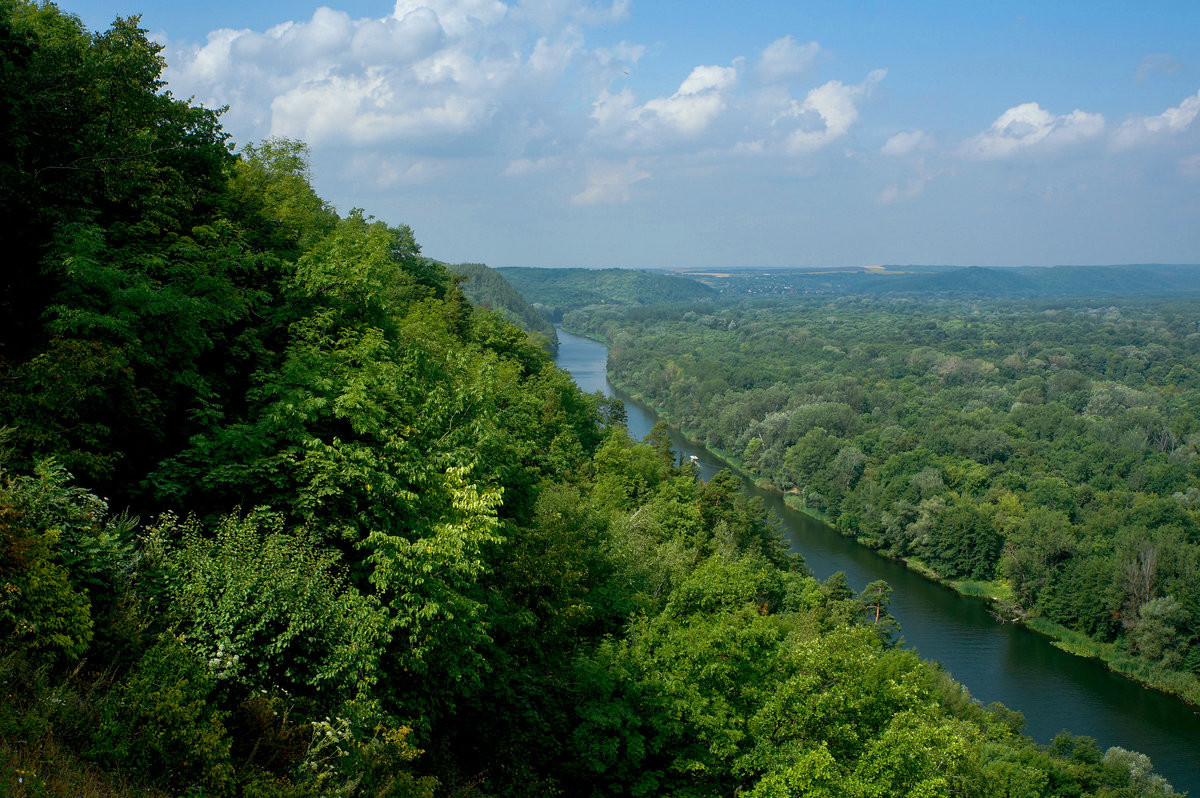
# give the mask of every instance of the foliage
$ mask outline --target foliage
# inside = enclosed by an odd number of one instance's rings
[[[117,519],[107,519],[107,506],[95,496],[70,484],[70,475],[52,460],[40,462],[32,476],[19,476],[0,470],[0,578],[3,582],[3,596],[0,600],[0,653],[25,652],[76,659],[87,650],[93,636],[93,609],[103,612],[117,591],[129,556],[127,531]]]
[[[384,644],[383,623],[377,603],[339,582],[337,557],[331,552],[320,552],[307,540],[284,532],[280,517],[254,513],[246,517],[228,517],[219,524],[214,537],[205,536],[195,524],[184,524],[182,531],[170,518],[159,524],[154,533],[180,542],[166,557],[169,589],[169,611],[181,641],[196,656],[208,662],[219,678],[250,687],[315,698],[353,695],[378,679],[375,651]]]
[[[818,585],[730,473],[700,483],[691,464],[677,464],[664,429],[630,442],[618,411],[581,392],[525,332],[467,301],[451,273],[422,255],[411,230],[352,211],[340,217],[311,188],[304,144],[277,139],[232,152],[214,113],[161,92],[159,50],[130,19],[96,35],[50,4],[0,0],[0,53],[5,109],[0,118],[0,209],[21,229],[0,282],[0,421],[13,427],[0,484],[0,784],[11,794],[98,793],[262,796],[600,795],[983,794],[991,788],[1078,795],[1099,785],[1152,796],[1164,787],[1138,755],[1042,751],[1018,735],[1004,710],[985,711],[936,670],[893,646],[888,586],[876,582],[856,596],[842,575]],[[989,495],[990,466],[1022,448],[992,435],[964,439],[986,459],[969,463],[951,452],[956,432],[914,451],[882,444],[911,433],[868,435],[862,391],[845,382],[836,393],[770,425],[796,435],[781,450],[763,426],[754,453],[802,480],[832,457],[835,477],[807,492],[833,507],[886,494],[892,543],[924,547],[963,573],[984,574],[975,552],[953,542],[960,527],[1008,543],[1030,532],[1009,495]],[[1133,530],[1085,576],[1107,575],[1125,634],[1166,663],[1198,617],[1187,556],[1195,541],[1191,463],[1169,459],[1130,461],[1122,479],[1156,487],[1160,501],[1124,494],[1101,497]],[[1005,487],[1054,501],[1062,539],[1019,560],[1029,595],[1067,600],[1082,588],[1060,576],[1059,559],[1074,559],[1096,495],[1037,480]],[[712,293],[678,276],[594,272],[600,299],[624,302]],[[1143,389],[1111,387],[1083,398],[1097,416],[1134,418],[1104,433],[1131,445],[1156,417]],[[1027,437],[1064,438],[1089,422],[1058,410],[1026,420]],[[1085,390],[1053,377],[1024,391]]]
[[[714,296],[713,290],[696,281],[676,275],[621,269],[586,269],[506,267],[497,271],[536,308],[557,323],[566,312],[591,305],[641,305],[675,301],[694,301]]]
[[[144,656],[128,679],[100,705],[101,716],[94,743],[94,755],[108,767],[134,773],[161,786],[195,784],[216,795],[233,794],[234,771],[222,712],[208,700],[219,676],[180,641],[165,634]]]
[[[545,314],[538,310],[497,271],[482,264],[463,263],[446,265],[447,270],[461,278],[458,284],[466,297],[475,305],[493,310],[528,333],[537,333],[545,338],[545,344],[551,353],[558,352],[558,338],[553,324]]]
[[[567,324],[610,343],[610,378],[663,412],[690,435],[741,464],[751,476],[788,492],[789,497],[889,556],[918,560],[943,579],[1005,582],[1007,615],[1027,619],[1038,616],[1140,654],[1154,669],[1175,668],[1183,695],[1200,695],[1193,653],[1200,646],[1199,503],[1190,499],[1200,494],[1200,373],[1193,368],[1200,344],[1195,328],[1196,300],[1185,297],[1128,302],[1119,309],[1076,298],[1019,306],[988,300],[877,298],[865,293],[826,298],[798,296],[769,302],[732,299],[719,304],[590,309],[571,313]],[[756,284],[780,286],[782,274]]]

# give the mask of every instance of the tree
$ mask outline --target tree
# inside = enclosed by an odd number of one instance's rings
[[[82,552],[71,544],[84,543],[84,535],[71,535],[75,540],[65,540],[54,513],[47,512],[47,494],[57,494],[77,523],[85,517],[92,540],[99,537],[101,518],[90,515],[103,507],[100,501],[82,491],[69,491],[64,483],[65,474],[51,463],[43,464],[36,478],[23,478],[0,472],[0,652],[7,654],[35,654],[43,657],[77,659],[86,651],[93,635],[92,607],[87,591],[75,581],[86,574],[72,574],[66,563]]]
[[[180,544],[167,557],[170,591],[169,610],[176,632],[184,635],[188,647],[204,660],[220,659],[223,677],[238,683],[248,692],[267,689],[298,697],[319,697],[327,712],[358,691],[370,689],[378,679],[378,652],[386,641],[379,603],[345,584],[333,552],[319,552],[310,541],[284,532],[281,516],[256,512],[246,517],[230,516],[221,521],[213,538],[205,537],[194,522],[179,529],[167,518],[153,533],[167,540],[180,539]]]
[[[945,577],[954,578],[988,579],[992,577],[1002,541],[994,529],[990,518],[973,503],[957,497],[938,517],[929,533],[929,541],[923,552],[929,563]]]
[[[1137,620],[1129,631],[1129,637],[1135,651],[1150,661],[1160,663],[1167,668],[1177,668],[1182,662],[1186,640],[1180,631],[1188,621],[1187,613],[1171,595],[1150,599],[1139,607]]]
[[[890,642],[893,635],[899,631],[899,623],[888,613],[888,606],[892,592],[890,585],[884,580],[877,580],[867,584],[858,595],[858,599],[863,606],[864,622],[872,627],[883,643]]]

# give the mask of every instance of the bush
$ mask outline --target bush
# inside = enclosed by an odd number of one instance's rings
[[[132,773],[180,793],[197,786],[212,795],[231,795],[234,790],[234,771],[230,754],[230,743],[221,714],[208,702],[217,678],[199,658],[174,636],[164,634],[142,658],[133,674],[100,705],[101,720],[94,738],[93,752],[107,768]]]

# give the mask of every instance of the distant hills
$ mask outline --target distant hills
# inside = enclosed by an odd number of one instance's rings
[[[719,294],[715,289],[689,277],[661,272],[649,272],[615,268],[596,270],[573,268],[556,269],[550,268],[502,267],[497,270],[530,302],[554,321],[560,321],[565,312],[590,305],[602,304],[635,305],[690,301],[716,298]]]
[[[917,293],[944,293],[989,296],[1037,297],[1110,295],[1117,296],[1142,296],[1200,292],[1200,265],[1147,265],[1024,267],[1005,268],[965,267],[939,273],[914,275],[898,284],[876,286],[887,292],[906,291]]]
[[[943,296],[956,298],[1013,299],[1103,296],[1122,297],[1200,294],[1200,265],[1132,264],[1104,266],[1006,267],[889,266],[851,269],[730,269],[723,271],[680,271],[677,275],[694,279],[725,295],[882,295]]]
[[[1009,267],[894,265],[833,269],[753,269],[647,271],[615,268],[605,269],[504,267],[493,269],[481,264],[445,264],[448,270],[461,276],[460,286],[471,302],[493,309],[527,331],[537,331],[548,339],[552,352],[558,347],[554,326],[569,311],[596,305],[651,305],[735,298],[796,298],[825,295],[941,297],[951,299],[1048,299],[1072,297],[1123,298],[1200,294],[1200,265],[1135,264],[1100,266]]]

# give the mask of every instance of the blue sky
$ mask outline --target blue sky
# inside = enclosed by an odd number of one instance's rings
[[[211,106],[230,105],[224,125],[239,144],[284,135],[310,144],[314,184],[343,212],[357,206],[389,222],[409,224],[430,257],[494,265],[625,267],[832,266],[879,264],[1031,265],[1200,261],[1200,2],[688,2],[549,0],[336,0],[328,6],[292,1],[82,0],[61,6],[95,29],[133,13],[165,48],[170,89]]]

